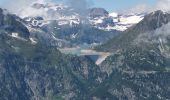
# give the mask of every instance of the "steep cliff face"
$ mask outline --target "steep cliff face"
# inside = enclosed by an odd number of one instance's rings
[[[105,9],[101,8],[93,8],[91,9],[90,10],[90,16],[91,18],[102,17],[108,17],[109,15],[109,11],[108,13]]]
[[[21,19],[15,15],[9,14],[7,11],[0,9],[0,29],[3,30],[7,31],[11,36],[13,31],[13,33],[18,33],[18,35],[26,39],[28,39],[30,34],[27,28],[25,27],[27,26],[25,26],[21,23],[22,19]]]

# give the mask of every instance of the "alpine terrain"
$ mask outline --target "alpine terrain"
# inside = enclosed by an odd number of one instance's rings
[[[170,100],[170,30],[170,12],[159,10],[134,13],[123,13],[109,12],[103,8],[95,7],[89,7],[81,9],[62,3],[55,3],[51,2],[47,3],[37,2],[33,2],[29,6],[21,9],[16,13],[10,12],[8,9],[0,8],[0,100]]]

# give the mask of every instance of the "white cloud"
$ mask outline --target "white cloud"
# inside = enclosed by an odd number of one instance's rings
[[[134,7],[128,10],[127,9],[123,12],[127,13],[132,12],[132,13],[136,13],[149,12],[157,10],[170,11],[170,0],[157,0],[157,4],[156,2],[155,5],[151,6],[147,4],[143,4],[137,5]],[[5,8],[12,12],[17,13],[21,11],[21,9],[29,7],[30,5],[36,2],[43,3],[49,2],[53,0],[2,0],[1,3],[4,3],[0,5],[3,8]],[[94,4],[90,1],[92,0],[54,0],[57,1],[65,1],[69,2],[69,4],[79,10],[85,9],[85,8],[90,5],[88,4]]]
[[[36,2],[43,3],[48,2],[46,1],[51,1],[49,0],[6,0],[2,2],[4,4],[1,4],[2,8],[7,9],[9,9],[7,10],[13,13],[18,13],[23,9],[28,8],[26,7],[31,7],[29,6]]]
[[[124,12],[129,13],[130,12],[131,13],[142,13],[147,11],[147,13],[150,9],[148,5],[146,4],[139,4],[141,5],[137,5],[134,7],[129,9],[128,12],[126,12],[126,11]]]
[[[157,0],[157,2],[153,5],[152,6],[147,4],[142,4],[134,6],[136,7],[130,8],[127,12],[127,10],[123,12],[130,13],[128,12],[133,13],[137,13],[150,12],[158,10],[166,11],[164,12],[170,11],[170,0]]]
[[[158,1],[155,7],[155,10],[161,10],[166,11],[170,11],[170,0],[158,0]]]

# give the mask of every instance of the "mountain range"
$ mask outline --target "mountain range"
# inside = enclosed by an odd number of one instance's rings
[[[125,30],[130,27],[134,25],[142,20],[145,14],[132,14],[126,15],[114,13],[109,14],[109,12],[102,8],[90,8],[88,9],[82,14],[71,8],[62,4],[42,4],[37,3],[33,4],[28,8],[23,9],[19,15],[24,19],[29,27],[39,28],[43,31],[47,33],[52,35],[55,39],[56,40],[58,40],[56,45],[60,47],[73,47],[83,45],[83,44],[90,45],[100,44],[105,42],[120,32]]]
[[[110,13],[102,8],[91,8],[82,13],[78,12],[76,9],[60,4],[44,4],[36,3],[27,8],[22,10],[20,14],[16,15],[10,13],[6,10],[0,8],[0,85],[0,100],[166,100],[170,99],[170,51],[170,33],[169,29],[170,15],[168,12],[164,12],[160,10],[149,13],[141,14],[124,14]],[[96,64],[96,60],[101,62]]]

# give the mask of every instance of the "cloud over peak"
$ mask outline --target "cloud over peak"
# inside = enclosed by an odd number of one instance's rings
[[[144,4],[136,5],[135,7],[128,9],[130,10],[126,12],[130,13],[128,12],[137,13],[152,12],[157,10],[161,10],[165,12],[166,12],[170,11],[170,0],[157,0],[157,2],[151,6],[149,6],[148,4]]]

